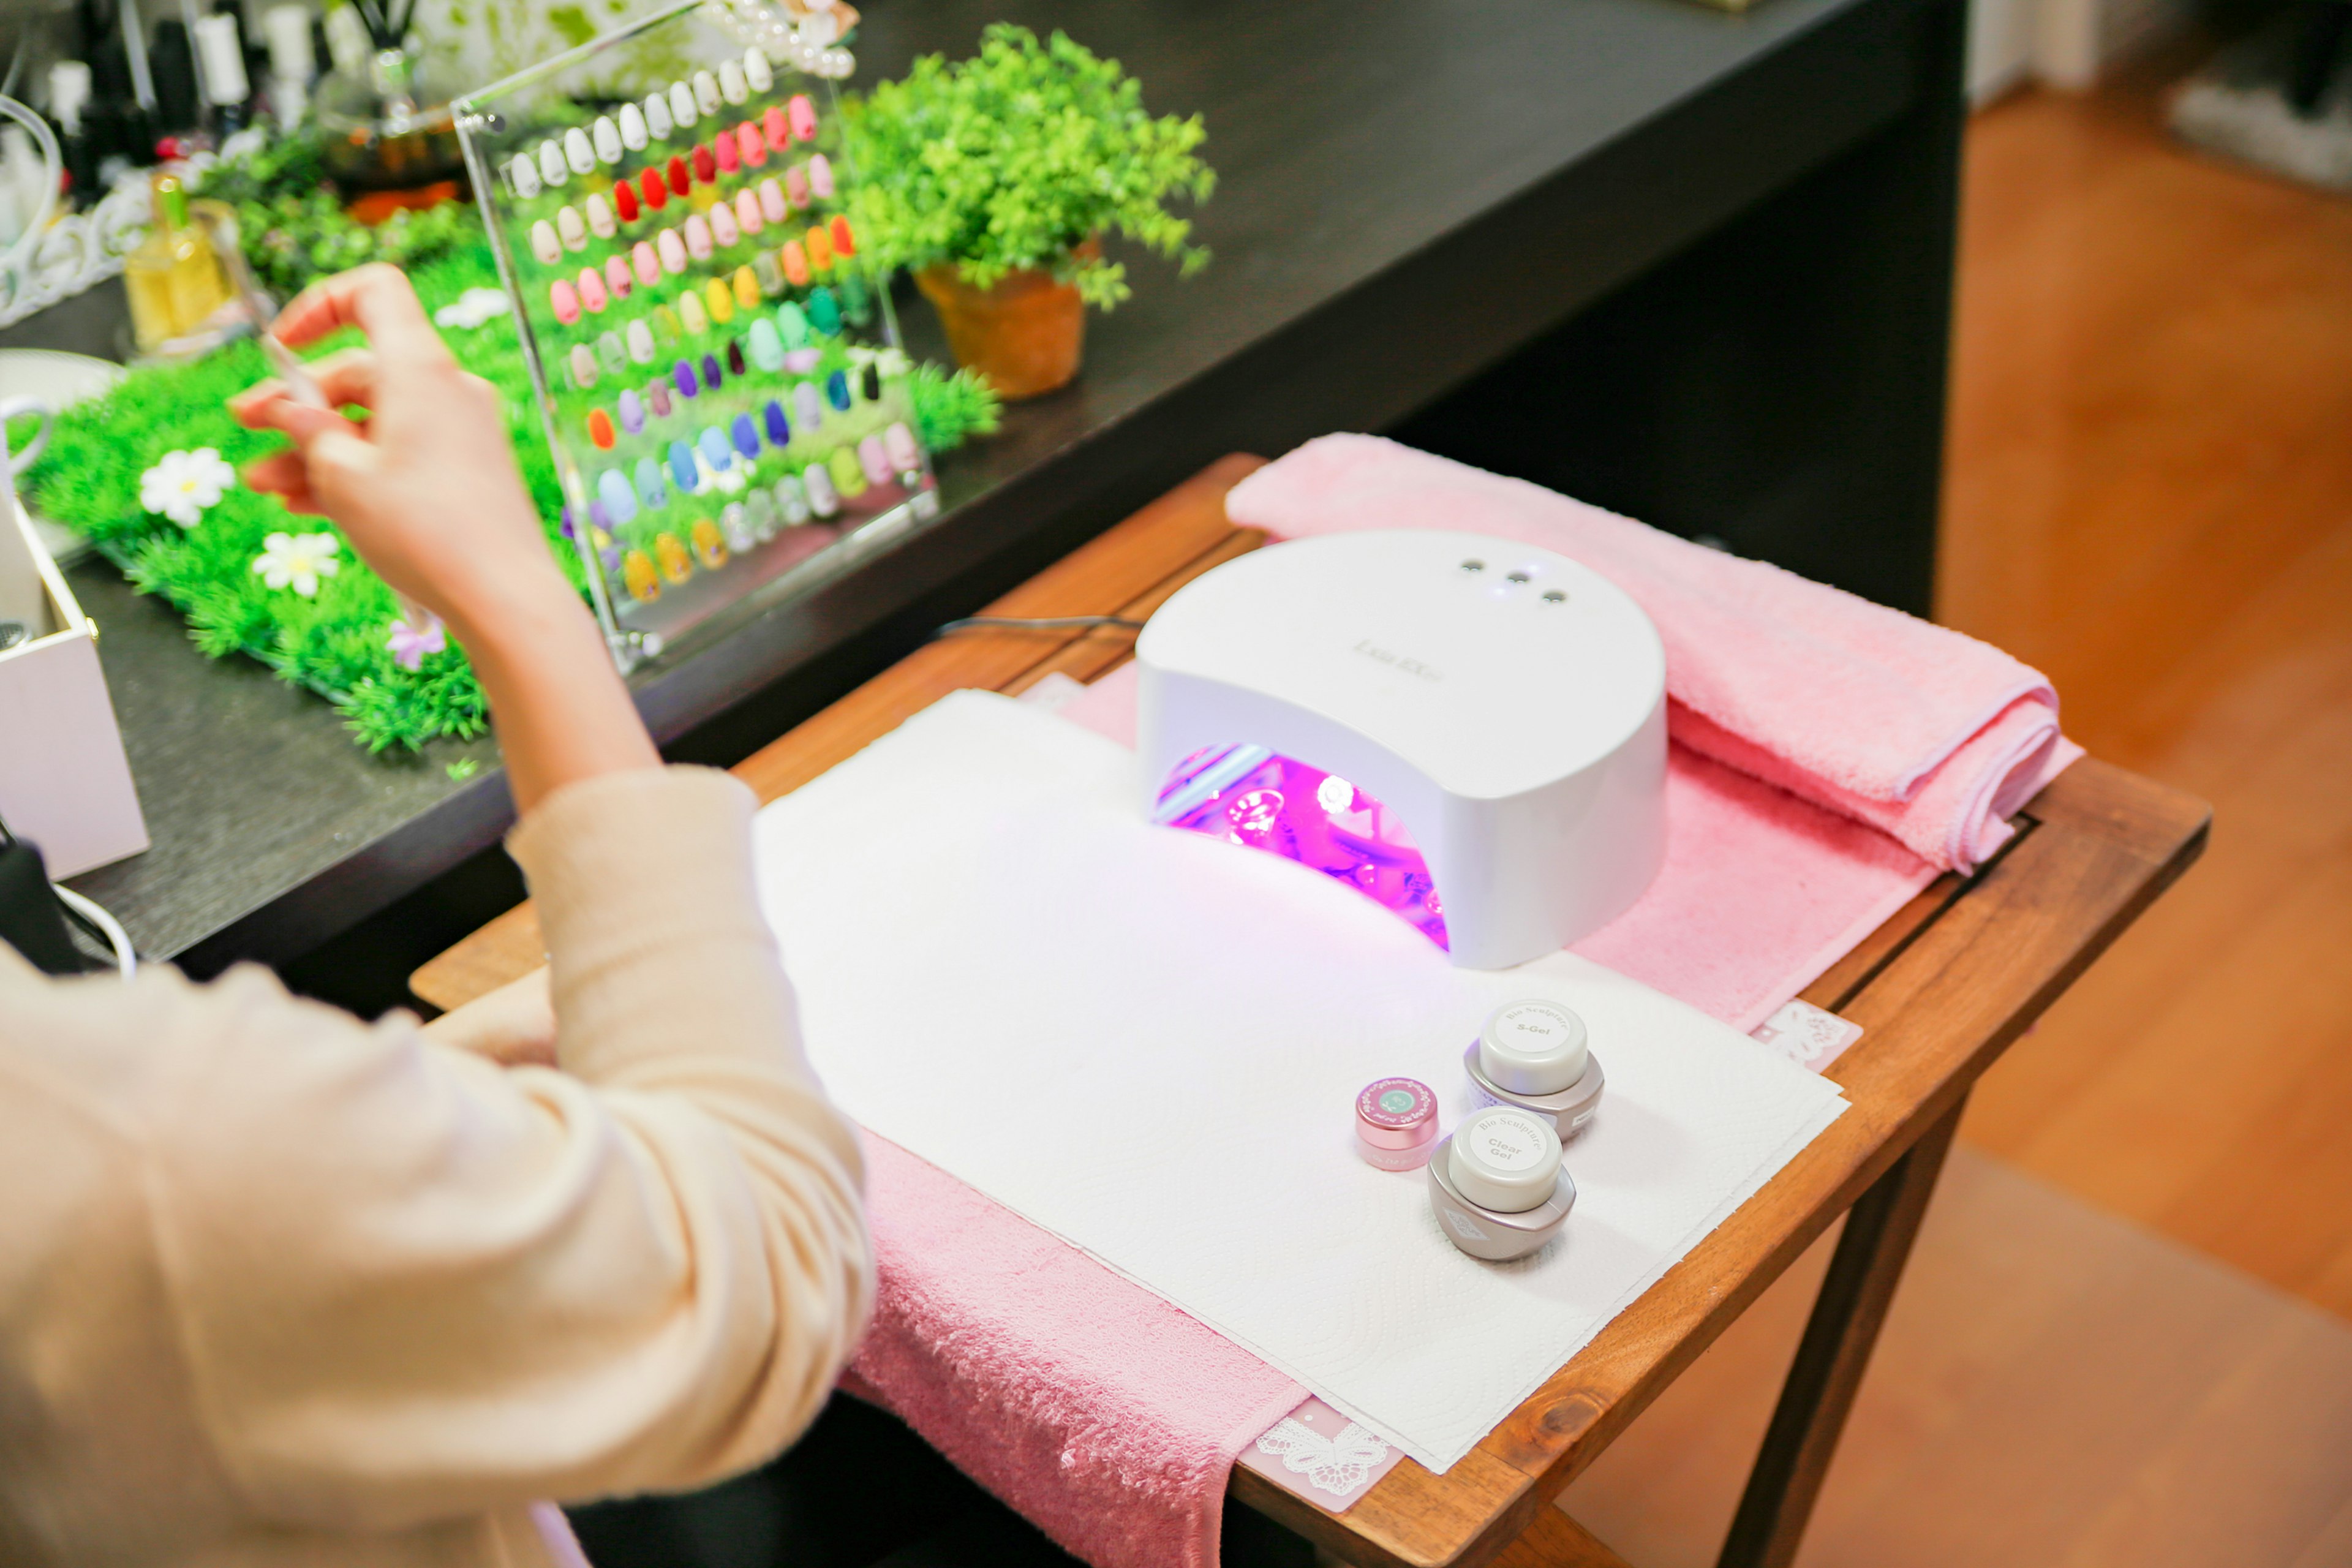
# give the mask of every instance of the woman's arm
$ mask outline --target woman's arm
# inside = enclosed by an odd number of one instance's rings
[[[298,347],[350,326],[366,333],[368,348],[334,354],[313,367],[331,402],[366,409],[364,423],[294,401],[275,380],[251,389],[230,405],[243,424],[289,435],[294,447],[249,468],[247,483],[279,494],[290,509],[330,516],[359,553],[390,584],[439,615],[456,634],[488,696],[520,816],[562,784],[660,762],[612,664],[597,626],[551,558],[539,521],[514,466],[497,392],[457,364],[400,272],[381,263],[340,275],[304,291],[280,315],[278,336]]]

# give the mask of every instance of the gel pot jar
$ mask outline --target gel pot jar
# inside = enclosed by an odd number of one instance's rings
[[[1475,1112],[1438,1146],[1428,1165],[1431,1206],[1451,1243],[1466,1255],[1488,1261],[1509,1261],[1533,1254],[1558,1236],[1576,1199],[1576,1187],[1562,1164],[1561,1146],[1549,1119],[1506,1105]]]
[[[1559,1140],[1573,1138],[1589,1122],[1601,1100],[1605,1081],[1601,1065],[1589,1050],[1586,1026],[1578,1014],[1557,1003],[1538,999],[1512,1002],[1496,1009],[1465,1055],[1465,1065],[1480,1104],[1517,1108],[1548,1120]]]
[[[1355,1101],[1355,1136],[1358,1152],[1365,1161],[1384,1171],[1400,1172],[1419,1168],[1428,1161],[1438,1142],[1437,1103],[1433,1089],[1410,1078],[1388,1078],[1369,1084]]]

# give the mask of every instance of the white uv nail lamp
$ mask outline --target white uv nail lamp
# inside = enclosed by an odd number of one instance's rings
[[[1641,895],[1664,860],[1666,713],[1664,650],[1654,625],[1628,595],[1596,573],[1558,553],[1491,537],[1435,531],[1368,531],[1273,544],[1216,567],[1181,589],[1150,619],[1139,637],[1139,753],[1151,819],[1285,856],[1355,887],[1420,929],[1465,968],[1504,968],[1547,954],[1607,923]]]

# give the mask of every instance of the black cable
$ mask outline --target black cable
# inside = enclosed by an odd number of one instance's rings
[[[1013,629],[1037,630],[1107,628],[1140,631],[1143,622],[1113,616],[1093,616],[1032,617],[1014,617],[979,616],[952,620],[936,627],[932,637],[937,637],[973,629]]]

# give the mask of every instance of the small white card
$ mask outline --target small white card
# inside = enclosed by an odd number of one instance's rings
[[[1862,1027],[1802,1000],[1794,998],[1779,1008],[1751,1032],[1751,1037],[1798,1066],[1819,1074],[1861,1037]]]

